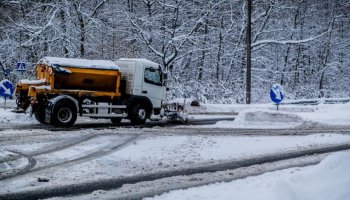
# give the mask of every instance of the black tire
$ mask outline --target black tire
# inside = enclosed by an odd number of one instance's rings
[[[45,121],[45,108],[46,107],[42,108],[38,106],[34,112],[34,116],[36,119],[38,121],[42,124],[47,124]]]
[[[53,113],[51,117],[51,121],[54,126],[61,127],[69,127],[73,126],[77,118],[77,111],[76,107],[73,102],[69,101],[61,101],[63,102],[58,102],[55,106],[53,110]]]
[[[133,106],[129,109],[129,118],[132,124],[135,125],[141,125],[145,124],[146,120],[148,115],[147,110],[145,106],[141,104],[137,104]]]
[[[115,118],[111,118],[111,121],[113,125],[119,125],[122,119],[122,118],[117,117]]]

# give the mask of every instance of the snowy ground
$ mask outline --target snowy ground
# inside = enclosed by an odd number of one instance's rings
[[[30,129],[31,125],[38,123],[27,115],[13,113],[8,110],[0,110],[0,143],[0,177],[9,177],[1,180],[0,195],[16,192],[26,192],[49,188],[61,187],[77,184],[90,183],[112,179],[125,178],[202,166],[207,166],[251,158],[259,158],[263,156],[284,152],[292,152],[343,144],[350,144],[350,103],[331,105],[322,104],[315,106],[303,106],[289,105],[281,106],[278,112],[272,104],[256,105],[203,105],[199,107],[188,108],[191,119],[217,118],[233,115],[236,119],[232,121],[220,121],[213,125],[184,125],[168,127],[138,128],[92,128],[70,131],[53,131],[41,129]],[[342,153],[330,156],[318,165],[304,168],[296,168],[273,172],[227,183],[222,183],[191,189],[171,192],[155,198],[157,199],[256,199],[255,194],[262,194],[261,199],[307,199],[319,191],[325,191],[322,185],[328,176],[337,177],[333,182],[329,181],[331,189],[337,188],[337,195],[350,195],[343,189],[350,186],[350,177],[338,175],[345,169],[350,167],[350,163],[342,160],[349,160],[349,154]],[[326,128],[322,133],[304,134],[303,130],[312,127]],[[313,184],[312,188],[304,192],[304,184],[310,185],[310,177],[314,178],[318,174],[323,174],[316,179],[320,184]],[[106,121],[80,119],[77,123],[106,123]],[[28,128],[21,130],[8,128],[20,124],[27,124]],[[323,199],[340,199],[345,196],[333,196],[322,195]],[[108,192],[104,192],[108,200]],[[17,172],[23,173],[18,177]],[[243,135],[242,132],[251,134]],[[43,182],[37,180],[48,180]]]
[[[280,105],[278,112],[275,106],[270,104],[244,105],[231,105],[227,106],[223,105],[204,105],[204,108],[208,113],[213,112],[238,112],[238,116],[236,116],[234,121],[221,121],[214,125],[209,125],[201,126],[201,128],[205,127],[212,128],[257,128],[261,129],[280,128],[292,128],[316,123],[322,125],[350,125],[350,103],[345,104],[322,104],[310,106],[294,105]],[[199,110],[195,110],[194,112]]]
[[[274,200],[308,200],[312,199],[323,200],[342,200],[349,199],[350,195],[350,173],[348,173],[350,166],[350,152],[345,153],[337,153],[329,156],[320,163],[316,165],[302,168],[293,168],[267,173],[259,176],[255,176],[227,183],[218,183],[200,187],[174,191],[168,193],[154,198],[147,198],[156,200],[160,199],[165,200],[192,199],[210,200],[214,199],[218,200],[245,199]]]

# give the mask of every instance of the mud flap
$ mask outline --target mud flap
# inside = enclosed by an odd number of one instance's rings
[[[49,124],[51,124],[51,120],[52,112],[54,104],[53,102],[49,101],[48,105],[45,110],[45,122]]]

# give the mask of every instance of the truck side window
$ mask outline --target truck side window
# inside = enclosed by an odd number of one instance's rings
[[[145,68],[144,77],[144,81],[147,83],[155,85],[162,86],[162,80],[161,71],[159,69],[149,68]]]

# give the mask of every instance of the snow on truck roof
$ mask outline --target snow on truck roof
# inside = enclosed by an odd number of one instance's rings
[[[116,70],[120,70],[120,68],[115,62],[108,60],[97,60],[77,59],[70,58],[50,57],[44,57],[38,61],[38,64],[45,64],[51,66],[56,65],[64,67],[64,66],[68,67],[81,68],[97,69]]]
[[[157,66],[158,68],[159,64],[143,58],[119,58],[121,59],[115,61],[118,63],[118,61],[124,61],[139,62],[143,62],[143,63],[152,67],[155,66],[153,67]]]

